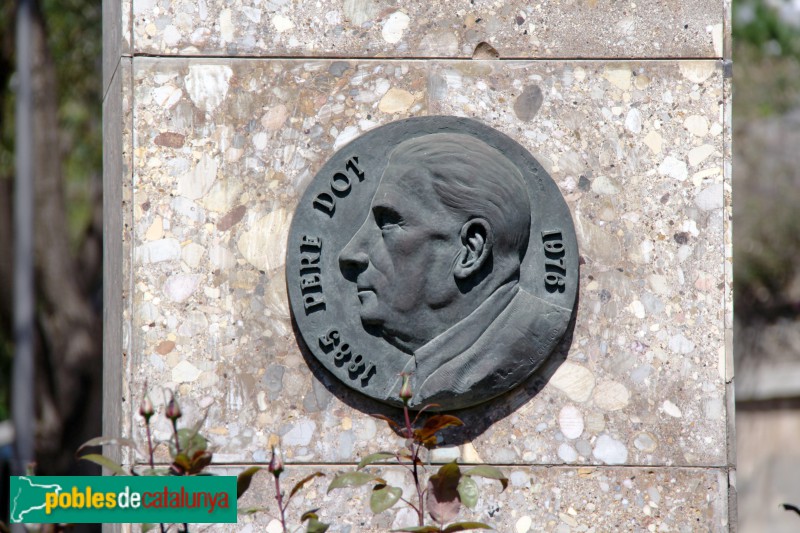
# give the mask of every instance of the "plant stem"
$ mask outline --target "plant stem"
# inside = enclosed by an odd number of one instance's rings
[[[275,476],[276,498],[280,512],[280,516],[283,532],[283,533],[287,533],[285,515],[285,508],[283,504],[283,498],[280,486],[279,476]]]
[[[151,432],[149,422],[149,418],[145,418],[146,424],[146,430],[148,445],[149,459],[149,463],[151,467],[151,470],[154,470],[154,452],[152,442]],[[165,524],[161,523],[159,524],[161,533],[166,533]]]
[[[176,450],[176,455],[181,453],[181,450],[179,442],[177,424],[177,419],[173,419],[172,422],[174,435]]]
[[[424,505],[422,492],[419,479],[417,461],[418,463],[419,444],[415,446],[413,440],[411,446],[413,469],[413,475],[419,502],[419,507],[415,509],[418,515],[418,526],[424,526]],[[406,435],[408,439],[413,439],[413,430],[412,428],[407,404],[404,403],[404,414],[406,425]]]
[[[417,509],[419,522],[419,526],[424,526],[424,507],[423,490],[420,483],[417,467],[417,463],[419,459],[419,452],[420,446],[418,443],[413,453],[414,469],[414,478],[417,491],[418,495],[419,504],[419,508]]]
[[[413,433],[408,407],[405,403],[404,406],[404,412],[406,427],[406,438],[411,439],[413,435]]]
[[[149,420],[146,420],[146,431],[148,444],[149,458],[149,463],[151,467],[151,470],[154,470],[154,453],[152,443],[151,432],[149,422]]]

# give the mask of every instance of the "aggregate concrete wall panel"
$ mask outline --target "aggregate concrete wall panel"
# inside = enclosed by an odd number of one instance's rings
[[[419,2],[398,3],[390,0],[321,0],[314,2],[291,2],[284,0],[257,2],[210,0],[132,0],[132,35],[134,52],[153,55],[206,56],[240,56],[394,57],[471,58],[480,43],[487,43],[504,58],[710,58],[723,56],[723,10],[720,2],[709,0],[678,1],[640,0],[633,2],[609,0],[580,0],[527,2],[518,0],[503,2],[491,0]]]
[[[330,154],[356,135],[390,121],[414,115],[447,114],[474,117],[509,135],[533,153],[551,174],[571,208],[582,260],[576,328],[560,348],[564,363],[544,369],[522,387],[492,403],[459,413],[472,429],[449,434],[444,443],[461,461],[518,464],[726,466],[726,397],[725,310],[722,66],[720,62],[484,61],[389,61],[178,59],[135,58],[134,63],[132,240],[134,276],[129,418],[137,426],[136,408],[144,386],[179,390],[190,422],[208,411],[206,424],[221,461],[234,462],[267,461],[270,435],[281,435],[288,460],[299,462],[339,462],[398,444],[399,438],[376,431],[374,421],[362,413],[395,411],[350,391],[320,368],[296,340],[287,304],[284,265],[287,232],[295,206],[306,185]],[[155,434],[165,439],[170,428],[162,422]]]

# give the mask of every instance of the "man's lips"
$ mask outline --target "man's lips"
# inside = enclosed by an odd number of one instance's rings
[[[365,291],[375,292],[375,291],[374,287],[366,284],[362,282],[360,283],[356,283],[357,292],[367,292]]]
[[[362,304],[373,295],[376,293],[373,287],[365,285],[357,285],[357,295]]]

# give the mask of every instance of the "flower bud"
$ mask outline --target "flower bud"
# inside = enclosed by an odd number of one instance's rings
[[[182,416],[182,413],[179,405],[172,391],[170,391],[170,399],[167,405],[166,409],[165,416],[169,419],[174,423],[176,420]]]
[[[400,399],[407,405],[413,395],[410,382],[410,374],[403,371],[400,375],[403,379],[402,385],[399,394]]]
[[[140,404],[139,413],[145,420],[146,423],[149,423],[150,418],[154,415],[154,408],[149,396],[146,392]]]
[[[272,449],[272,457],[268,467],[268,471],[278,478],[284,470],[284,466],[282,457],[281,452],[279,447],[273,446]]]

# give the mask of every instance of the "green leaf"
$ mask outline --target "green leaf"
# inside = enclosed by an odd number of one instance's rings
[[[363,458],[359,463],[357,467],[357,471],[368,465],[378,462],[382,462],[387,459],[396,458],[395,454],[387,452],[378,452],[369,455]]]
[[[89,454],[79,457],[79,459],[89,461],[99,465],[111,471],[117,475],[128,475],[128,473],[124,470],[120,464],[100,454]]]
[[[309,521],[306,528],[306,533],[324,533],[330,526],[318,520],[319,516],[315,513],[319,510],[317,509],[313,509],[304,513],[301,517],[301,522]]]
[[[508,480],[498,468],[487,465],[479,465],[465,472],[464,475],[481,477],[495,479],[501,482],[503,489],[506,489],[508,484]]]
[[[301,522],[303,522],[309,519],[317,519],[320,517],[316,514],[319,509],[320,508],[316,508],[305,512],[301,517]]]
[[[479,495],[479,490],[476,482],[468,475],[463,475],[458,484],[457,489],[461,502],[468,508],[473,509],[477,503]]]
[[[324,523],[315,518],[311,518],[308,523],[306,529],[306,533],[323,533],[327,531],[329,527],[329,524]]]
[[[140,471],[136,471],[138,472],[133,475],[154,476],[163,476],[170,475],[170,472],[168,468],[147,468]]]
[[[249,489],[253,476],[259,471],[263,469],[262,467],[250,467],[245,470],[238,475],[237,480],[237,500]]]
[[[329,493],[334,489],[341,488],[361,486],[371,481],[377,481],[385,484],[385,480],[368,473],[359,471],[355,471],[337,475],[329,485],[327,491]]]
[[[290,499],[308,483],[312,480],[317,477],[324,477],[325,474],[320,472],[316,472],[304,478],[294,485],[290,493],[289,498]]]
[[[271,508],[267,507],[255,507],[251,508],[238,508],[237,511],[238,514],[243,514],[250,515],[261,512],[269,512]]]
[[[173,462],[171,468],[179,475],[183,475],[188,472],[191,467],[190,459],[185,453],[181,453],[174,457]]]
[[[200,451],[206,451],[207,447],[207,440],[194,429],[183,428],[178,430],[178,439],[180,444],[181,452],[189,457]],[[170,441],[170,452],[173,457],[176,455],[176,451],[174,447],[174,436]]]
[[[421,533],[437,533],[441,530],[437,527],[433,526],[411,526],[398,529],[394,529],[390,532],[398,532]]]
[[[375,515],[390,508],[396,504],[402,495],[402,488],[384,485],[374,487],[370,499],[370,508]]]
[[[493,530],[493,528],[486,524],[478,522],[459,522],[448,525],[443,531],[445,533],[449,533],[469,530],[482,529]]]
[[[82,450],[87,447],[101,446],[106,445],[116,445],[130,448],[137,452],[138,452],[137,444],[133,440],[125,438],[118,438],[101,436],[89,440],[82,444],[76,451],[76,455]]]
[[[147,532],[155,529],[156,528],[156,524],[148,523],[142,523],[141,526],[141,532],[143,533],[147,533]]]

